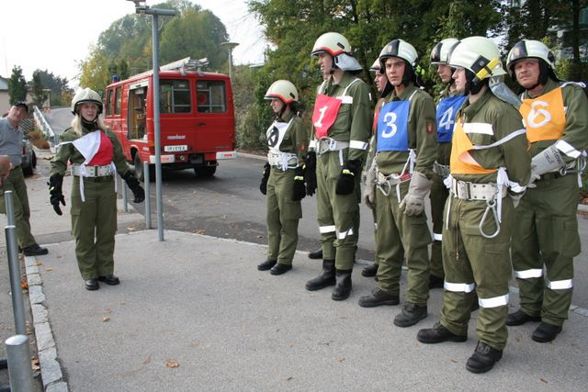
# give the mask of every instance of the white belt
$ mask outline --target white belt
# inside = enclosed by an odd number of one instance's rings
[[[293,153],[279,152],[268,152],[268,162],[271,166],[279,169],[285,171],[289,169],[293,169],[299,166],[299,163],[297,155]]]
[[[82,167],[81,165],[72,165],[72,173],[74,176],[89,177],[98,177],[111,176],[115,173],[111,165],[99,166],[90,166],[86,165]]]
[[[328,137],[318,141],[317,152],[318,156],[326,152],[335,151],[339,151],[349,147],[349,142],[337,141],[334,139]]]
[[[481,184],[462,181],[452,178],[451,187],[451,192],[456,198],[464,200],[481,200],[490,201],[495,200],[498,194],[499,190],[496,184],[492,183]],[[503,196],[507,196],[506,187],[503,187],[502,194]]]

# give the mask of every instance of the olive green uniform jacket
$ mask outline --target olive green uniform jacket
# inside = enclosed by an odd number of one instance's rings
[[[117,196],[115,190],[115,177],[111,175],[102,177],[84,177],[74,176],[73,185],[71,190],[70,211],[72,222],[72,234],[75,240],[76,256],[81,275],[84,280],[105,276],[112,274],[114,269],[114,262],[113,257],[117,224]],[[68,163],[81,165],[85,160],[84,156],[77,150],[71,142],[81,137],[70,128],[61,135],[61,141],[55,156],[52,160],[50,175],[58,174],[64,177]],[[111,141],[113,146],[113,162],[118,173],[122,176],[129,170],[128,166],[123,155],[121,144],[113,133],[109,130],[103,130]],[[80,190],[80,181],[84,181],[84,191],[85,201],[82,201]],[[83,135],[88,134],[89,130],[83,129]]]

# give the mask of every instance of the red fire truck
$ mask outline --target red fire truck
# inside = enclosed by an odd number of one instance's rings
[[[236,158],[235,145],[235,122],[231,83],[227,75],[199,71],[202,65],[201,61],[187,58],[160,67],[160,139],[162,168],[179,170],[189,168],[193,168],[197,176],[214,176],[219,160]],[[153,70],[130,77],[126,80],[113,82],[106,87],[104,103],[104,118],[107,125],[115,132],[121,143],[127,160],[133,163],[137,177],[143,180],[143,162],[150,162],[150,174],[154,174],[155,154],[155,141],[153,115]]]

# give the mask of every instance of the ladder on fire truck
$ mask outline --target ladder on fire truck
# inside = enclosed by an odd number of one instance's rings
[[[160,67],[160,71],[170,71],[179,70],[182,74],[188,71],[202,72],[202,68],[208,66],[209,62],[207,58],[197,59],[192,59],[191,57],[187,57],[161,66]]]

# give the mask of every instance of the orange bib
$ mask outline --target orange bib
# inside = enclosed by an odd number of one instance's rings
[[[562,89],[559,87],[549,92],[534,99],[524,99],[519,109],[522,115],[524,124],[527,131],[527,138],[530,143],[545,140],[556,140],[562,137],[565,126],[565,115],[563,102]]]
[[[450,159],[450,170],[451,174],[488,174],[496,172],[496,169],[484,169],[470,154],[474,147],[469,138],[463,130],[463,119],[459,119],[455,124],[453,132],[452,143],[452,147]]]

